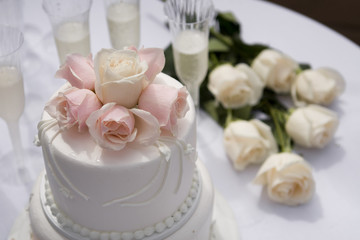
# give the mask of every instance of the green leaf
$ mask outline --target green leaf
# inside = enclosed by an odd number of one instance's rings
[[[169,46],[164,50],[165,60],[166,58],[164,69],[161,71],[168,75],[176,79],[178,79],[178,77],[177,77],[174,65],[173,53],[172,46],[170,43]]]
[[[219,121],[219,118],[217,109],[217,105],[218,105],[215,100],[210,101],[204,103],[204,108],[209,115],[217,122]]]
[[[209,39],[209,52],[226,52],[230,50],[229,46],[228,46],[218,39],[214,38],[210,38],[212,39]]]
[[[236,118],[236,119],[249,120],[251,118],[252,114],[251,115],[252,109],[252,107],[248,105],[243,107],[235,109],[232,110],[233,114]]]
[[[219,32],[222,34],[230,36],[239,36],[240,32],[240,25],[233,14],[230,12],[225,12],[223,13],[218,13],[216,19],[218,23],[219,28]]]
[[[272,120],[274,124],[273,133],[276,140],[279,146],[280,152],[291,152],[292,150],[292,142],[291,138],[287,133],[286,129],[285,128],[288,112],[283,110],[278,109],[271,106],[269,106],[270,113]]]
[[[233,47],[233,43],[232,38],[221,33],[217,31],[213,28],[211,28],[210,31],[210,39],[214,38],[221,42],[225,45],[229,47]]]
[[[307,63],[300,63],[299,65],[302,71],[303,70],[311,69],[311,65]]]
[[[232,12],[225,12],[221,13],[222,12],[218,13],[218,18],[221,19],[225,20],[229,22],[230,22],[236,26],[240,25],[239,24],[236,18],[233,14]]]
[[[254,108],[255,111],[258,111],[264,114],[268,117],[264,122],[270,126],[272,130],[274,136],[277,142],[280,152],[290,152],[293,146],[293,143],[290,137],[287,133],[285,127],[286,122],[290,112],[285,105],[280,102],[275,92],[266,88],[260,101]]]

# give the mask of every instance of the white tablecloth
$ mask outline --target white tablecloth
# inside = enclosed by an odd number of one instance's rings
[[[322,25],[296,13],[266,2],[250,0],[216,0],[215,5],[218,10],[228,10],[234,12],[242,24],[243,39],[251,43],[260,42],[281,50],[298,61],[310,63],[313,67],[328,66],[340,70],[347,82],[345,93],[331,107],[340,115],[340,125],[334,140],[324,150],[295,149],[309,161],[313,168],[317,187],[314,197],[308,204],[297,207],[288,207],[270,202],[262,188],[251,183],[258,166],[251,166],[243,172],[234,171],[224,152],[222,144],[222,130],[206,114],[202,112],[198,132],[198,150],[213,179],[214,185],[226,198],[233,209],[236,216],[241,237],[245,240],[265,239],[360,239],[360,162],[357,138],[360,134],[360,109],[358,104],[360,97],[357,91],[360,89],[360,48],[349,40]],[[51,95],[65,81],[52,77],[59,65],[49,22],[42,8],[40,0],[24,0],[25,55],[23,59],[26,100],[26,108],[21,120],[22,139],[33,182],[43,166],[41,151],[31,143],[37,131],[36,126],[45,103]],[[14,174],[10,140],[5,123],[0,120],[0,220],[0,238],[6,237],[16,216],[23,210],[28,201],[31,185],[24,187],[12,178]],[[168,45],[170,36],[164,25],[165,18],[161,2],[157,0],[142,0],[141,5],[141,44],[146,47],[164,47]],[[108,48],[110,45],[102,1],[94,0],[90,16],[92,53],[95,53],[102,48]]]

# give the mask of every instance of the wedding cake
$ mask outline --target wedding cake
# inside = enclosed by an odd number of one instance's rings
[[[38,145],[42,147],[45,169],[35,186],[30,202],[29,211],[33,239],[40,240],[130,240],[135,239],[152,240],[156,239],[181,240],[210,240],[214,201],[214,193],[211,180],[204,166],[197,158],[196,145],[196,125],[194,105],[185,88],[177,81],[161,72],[165,61],[162,49],[130,49],[118,50],[103,49],[95,56],[94,60],[77,55],[70,55],[66,62],[55,75],[68,81],[48,102],[38,127]]]

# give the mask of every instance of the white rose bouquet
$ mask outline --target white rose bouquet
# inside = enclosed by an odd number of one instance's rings
[[[298,145],[313,148],[322,148],[328,144],[334,136],[339,122],[335,112],[320,105],[329,105],[343,92],[345,84],[344,78],[335,70],[331,68],[324,68],[312,69],[310,65],[297,62],[289,56],[268,46],[259,44],[247,44],[240,37],[240,25],[231,13],[217,13],[215,27],[210,29],[209,48],[209,61],[208,74],[200,88],[200,105],[224,130],[223,142],[225,151],[235,170],[243,171],[250,164],[262,164],[255,179],[256,183],[266,186],[269,198],[275,201],[289,205],[296,205],[304,203],[310,200],[315,188],[315,184],[311,168],[307,162],[299,155],[293,152],[294,146]],[[169,47],[165,52],[167,60],[164,71],[177,78],[172,61],[172,51]],[[289,100],[286,105],[281,101],[285,96]]]

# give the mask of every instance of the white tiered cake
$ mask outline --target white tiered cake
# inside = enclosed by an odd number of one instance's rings
[[[209,239],[213,200],[213,191],[211,181],[203,166],[198,162],[195,150],[196,142],[195,113],[189,96],[187,101],[191,107],[186,116],[178,121],[178,138],[162,136],[154,145],[129,147],[119,151],[103,150],[92,139],[89,133],[78,133],[76,129],[60,132],[57,123],[46,112],[39,126],[39,136],[44,155],[46,170],[46,175],[40,184],[40,199],[35,195],[32,200],[30,207],[30,214],[33,230],[39,240],[52,239],[172,239]],[[165,74],[158,74],[154,82],[162,84],[169,84],[180,87],[179,83]],[[44,229],[44,221],[39,221],[44,213],[52,225]],[[61,232],[63,236],[59,235],[54,229]]]
[[[90,126],[88,131],[79,131],[80,127],[63,128],[57,113],[51,113],[51,104],[56,104],[52,108],[56,111],[69,111],[63,115],[67,118],[72,112],[66,107],[60,110],[63,104],[52,100],[39,123],[39,143],[42,147],[46,170],[46,174],[40,181],[30,205],[30,217],[34,234],[38,240],[53,239],[166,239],[209,239],[213,200],[213,190],[211,182],[204,168],[197,161],[195,111],[190,97],[186,93],[184,103],[175,103],[174,107],[182,107],[183,115],[178,117],[171,127],[164,130],[164,125],[157,129],[145,129],[141,126],[137,126],[137,136],[142,131],[160,131],[157,139],[148,144],[133,143],[129,140],[119,143],[125,145],[115,150],[111,146],[94,141]],[[133,70],[131,64],[136,64],[135,74],[148,71],[152,62],[147,62],[147,66],[142,66],[141,51],[137,57],[137,50],[112,51],[104,49],[95,60],[95,68],[101,68],[100,72],[112,71],[121,78]],[[169,86],[177,91],[183,87],[179,82],[160,72],[155,78],[141,85],[141,92],[152,84]],[[102,101],[112,93],[100,88],[101,80],[94,84],[96,93]],[[73,86],[66,84],[53,98],[65,95],[65,91]],[[138,97],[134,107],[149,104],[147,98],[142,105]],[[77,76],[75,66],[69,64],[72,74]],[[98,78],[105,77],[106,73],[99,73]],[[72,85],[78,85],[71,80]],[[60,73],[68,78],[67,74]]]
[[[69,81],[50,100],[46,107],[38,127],[38,145],[42,147],[45,169],[39,178],[32,193],[28,212],[23,219],[30,221],[31,229],[14,226],[16,236],[24,236],[28,230],[32,240],[131,240],[135,239],[152,240],[207,240],[211,239],[228,240],[236,240],[237,236],[231,213],[222,198],[217,197],[214,209],[214,192],[211,180],[204,166],[197,158],[196,143],[196,115],[193,102],[183,86],[176,80],[160,72],[164,65],[163,51],[158,49],[144,49],[104,50],[98,53],[93,64],[91,59],[75,55],[71,56],[56,74]],[[215,225],[213,210],[217,219]]]

